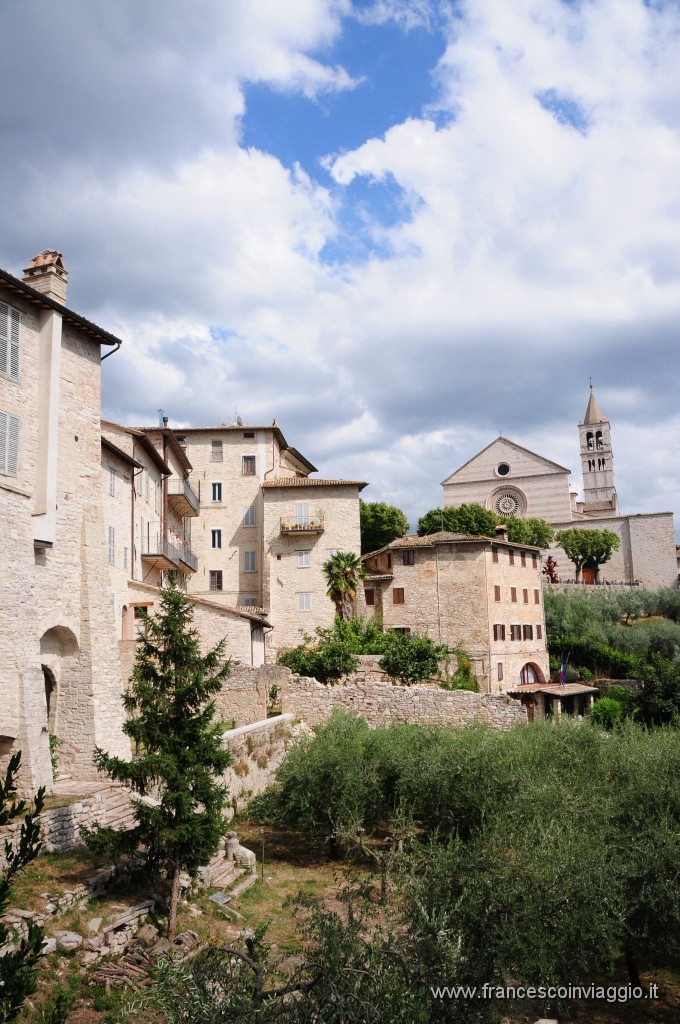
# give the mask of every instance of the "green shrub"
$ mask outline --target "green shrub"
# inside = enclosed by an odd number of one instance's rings
[[[448,653],[446,646],[436,644],[430,638],[417,634],[406,634],[393,633],[387,634],[390,638],[385,651],[379,663],[381,669],[403,685],[411,685],[431,678],[437,674],[439,663]]]
[[[602,697],[595,701],[591,710],[591,716],[593,723],[606,729],[612,729],[616,723],[620,722],[623,716],[623,708],[620,701],[610,697]]]

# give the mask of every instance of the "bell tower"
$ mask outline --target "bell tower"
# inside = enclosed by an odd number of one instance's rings
[[[579,425],[580,448],[583,477],[584,501],[580,511],[599,517],[614,516],[618,515],[618,501],[614,481],[610,423],[602,415],[593,391],[591,383],[588,403],[584,419]]]

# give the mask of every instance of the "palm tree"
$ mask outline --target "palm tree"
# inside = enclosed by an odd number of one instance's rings
[[[360,557],[354,553],[337,551],[321,566],[328,586],[327,594],[335,604],[337,616],[342,620],[347,621],[352,619],[354,611],[354,604],[358,587],[364,575],[364,568]]]

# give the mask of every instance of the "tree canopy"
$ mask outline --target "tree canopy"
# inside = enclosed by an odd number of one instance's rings
[[[12,882],[28,863],[38,855],[40,848],[40,827],[37,818],[43,807],[45,790],[41,788],[36,795],[32,812],[26,815],[27,807],[24,800],[16,801],[17,790],[16,779],[20,768],[21,752],[17,751],[11,756],[5,771],[4,780],[0,777],[0,828],[23,818],[17,841],[4,840],[4,867],[0,875],[0,915],[7,911],[12,891]],[[42,956],[43,929],[32,920],[28,925],[27,934],[14,949],[7,949],[0,957],[0,1022],[5,1023],[16,1019],[26,998],[36,990],[36,978],[37,966]],[[8,939],[8,928],[4,922],[0,922],[0,946],[4,946]]]
[[[613,552],[620,548],[620,538],[613,532],[606,529],[602,530],[573,528],[565,530],[558,531],[555,538],[569,559],[574,563],[576,579],[579,579],[583,568],[594,569],[596,580],[599,575],[599,568],[611,558]]]
[[[361,500],[360,505],[361,539],[361,553],[365,554],[379,549],[396,539],[405,535],[409,529],[409,522],[404,512],[397,507],[381,502],[371,502],[367,503]]]
[[[128,716],[123,727],[139,752],[128,761],[108,755],[99,747],[93,756],[98,769],[143,796],[153,795],[154,802],[133,801],[136,823],[130,830],[117,831],[107,828],[84,832],[88,844],[92,849],[131,854],[143,850],[149,871],[166,876],[171,883],[168,923],[169,938],[174,937],[179,895],[179,875],[184,870],[192,876],[215,855],[226,826],[223,814],[228,795],[220,778],[231,760],[221,741],[222,725],[213,720],[215,705],[209,698],[218,693],[230,673],[230,662],[224,658],[224,640],[203,656],[197,630],[192,627],[193,611],[191,601],[175,588],[165,589],[161,594],[159,615],[147,618],[137,640],[136,660],[129,691],[122,698]]]
[[[546,521],[536,518],[502,517],[476,503],[470,503],[455,507],[435,508],[428,511],[418,521],[418,534],[421,536],[441,530],[478,536],[494,536],[498,525],[506,525],[508,532],[508,538],[511,543],[548,548],[553,536],[553,530]]]

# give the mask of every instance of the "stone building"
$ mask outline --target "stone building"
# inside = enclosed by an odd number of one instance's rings
[[[91,753],[96,745],[124,757],[130,746],[122,731],[121,668],[113,622],[101,489],[100,361],[117,350],[120,340],[66,307],[67,274],[60,254],[46,249],[30,263],[22,280],[0,270],[0,523],[3,569],[0,585],[0,755],[4,760],[14,749],[22,749],[22,785],[27,791],[51,782],[50,735],[58,734],[64,743],[59,755],[64,770],[82,777],[95,776]]]
[[[478,503],[501,514],[545,519],[556,531],[573,528],[609,529],[619,536],[621,544],[602,571],[608,581],[630,584],[635,582],[652,589],[677,586],[678,577],[673,512],[620,514],[614,478],[614,461],[610,422],[603,416],[591,387],[584,419],[578,424],[584,500],[579,502],[570,482],[570,470],[503,437],[498,438],[442,482],[444,506]],[[557,562],[560,579],[567,582],[575,577],[575,566],[555,544],[551,551]],[[594,582],[594,574],[584,569],[584,583]]]
[[[172,573],[179,586],[188,591],[188,579],[199,570],[199,561],[192,547],[192,530],[199,521],[201,508],[199,499],[188,481],[192,466],[173,432],[165,428],[150,432],[102,420],[102,485],[107,553],[116,626],[124,679],[129,677],[134,661],[135,638],[144,613],[152,614],[157,610],[159,591],[167,574]],[[194,596],[194,620],[206,649],[226,637],[228,656],[244,665],[260,665],[264,659],[264,628],[270,624],[255,608],[248,612]]]
[[[275,660],[278,651],[299,644],[302,632],[313,632],[317,626],[332,626],[335,609],[327,594],[321,566],[335,550],[360,553],[359,492],[366,486],[365,482],[314,478],[315,466],[288,443],[276,422],[268,426],[249,425],[169,428],[143,428],[143,432],[157,448],[172,433],[189,461],[188,483],[200,503],[200,516],[193,523],[191,544],[198,561],[198,571],[186,580],[190,596],[268,619],[272,626],[266,630],[266,660]]]
[[[500,527],[497,537],[466,536],[444,531],[422,536],[407,535],[364,557],[367,570],[364,589],[367,612],[380,618],[384,628],[408,633],[415,630],[452,649],[462,648],[472,661],[474,673],[484,693],[504,694],[519,684],[540,684],[550,680],[542,594],[540,549],[509,544],[506,531]]]

